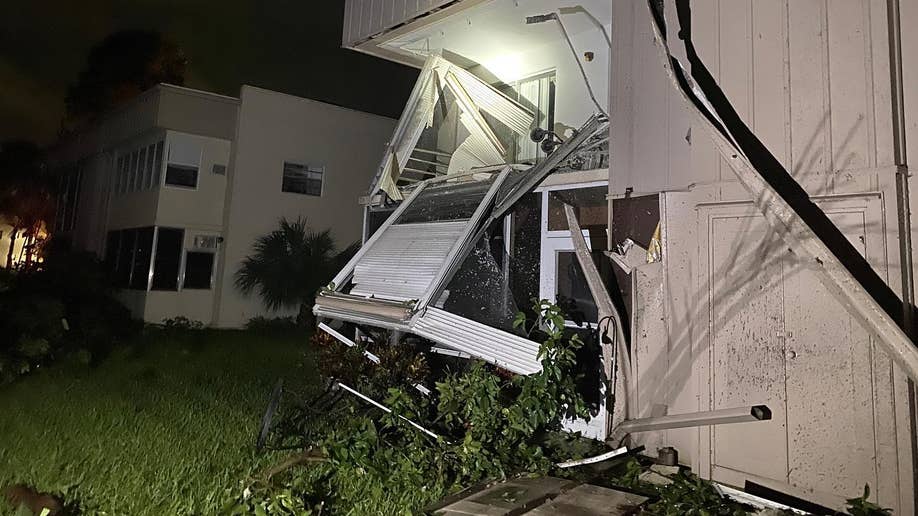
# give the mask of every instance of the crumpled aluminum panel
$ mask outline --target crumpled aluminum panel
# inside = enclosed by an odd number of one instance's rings
[[[415,300],[422,298],[443,266],[449,252],[461,237],[469,221],[464,220],[408,224],[398,224],[388,227],[369,251],[357,263],[354,272],[354,285],[349,294],[401,301]]]
[[[412,324],[410,332],[453,349],[461,351],[518,374],[534,374],[542,369],[538,358],[539,344],[519,336],[473,321],[434,307],[428,307],[424,314]]]
[[[521,135],[528,135],[535,116],[522,106],[505,96],[473,74],[462,68],[454,65],[451,70],[478,108],[487,112],[498,119],[514,132]]]

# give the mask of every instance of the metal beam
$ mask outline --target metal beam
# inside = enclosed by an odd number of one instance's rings
[[[621,433],[625,434],[672,429],[680,428],[717,425],[771,420],[772,415],[770,409],[765,405],[752,406],[682,414],[626,420],[616,430]]]
[[[605,376],[607,407],[612,399],[612,409],[607,412],[606,431],[607,435],[618,421],[624,420],[627,416],[627,388],[631,370],[630,361],[624,335],[621,316],[615,308],[595,265],[573,208],[570,204],[564,203],[564,209],[578,262],[582,270],[592,296],[597,306],[600,324],[610,318],[614,321],[614,340],[612,344],[601,343],[603,358],[603,369]]]

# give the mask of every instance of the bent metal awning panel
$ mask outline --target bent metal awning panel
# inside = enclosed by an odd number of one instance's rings
[[[453,221],[411,224],[398,224],[390,226],[380,240],[357,264],[354,271],[354,286],[349,293],[354,295],[404,301],[420,299],[428,289],[442,267],[450,251],[462,235],[468,223],[468,219]]]
[[[411,327],[411,332],[455,350],[463,352],[518,374],[531,374],[542,370],[538,358],[539,344],[527,339],[471,320],[434,307],[428,307],[424,313]]]
[[[594,116],[544,160],[526,170],[508,166],[481,170],[475,173],[431,179],[417,184],[406,199],[338,274],[328,288],[317,297],[314,313],[318,316],[413,333],[448,348],[462,352],[519,374],[531,374],[541,369],[538,357],[539,344],[513,333],[509,326],[501,329],[472,313],[462,312],[456,299],[463,293],[446,289],[492,226],[521,198],[594,136],[606,130],[606,120],[601,116]],[[485,311],[504,299],[486,283],[474,286],[482,293],[474,311]]]
[[[410,159],[417,162],[418,158],[412,156],[423,132],[434,124],[434,114],[440,104],[446,102],[445,94],[458,105],[461,125],[466,129],[477,151],[470,154],[466,152],[465,158],[472,156],[479,160],[472,165],[479,166],[501,165],[507,162],[507,150],[496,135],[497,131],[481,114],[487,113],[513,133],[520,135],[527,135],[534,120],[533,113],[472,73],[439,55],[433,54],[427,59],[401,116],[375,176],[369,192],[371,197],[381,190],[394,200],[402,200],[402,192],[398,187]],[[456,149],[449,149],[449,155]],[[439,152],[443,150],[429,149]]]

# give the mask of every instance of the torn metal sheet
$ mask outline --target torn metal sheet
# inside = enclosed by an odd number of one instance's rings
[[[769,223],[794,253],[808,259],[809,264],[821,277],[823,283],[849,312],[875,335],[890,357],[897,362],[911,379],[918,379],[918,349],[896,321],[903,315],[901,301],[831,221],[812,201],[806,192],[743,122],[694,50],[689,27],[680,26],[680,33],[690,64],[691,74],[671,51],[666,40],[666,18],[661,5],[649,0],[647,4],[656,43],[660,49],[664,68],[673,85],[701,126],[707,130],[715,147],[737,176]],[[678,0],[680,12],[689,15],[691,11],[687,0]]]

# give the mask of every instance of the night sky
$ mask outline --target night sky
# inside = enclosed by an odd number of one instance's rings
[[[397,118],[417,75],[417,70],[340,47],[344,0],[88,0],[33,0],[6,2],[0,15],[0,139],[25,138],[44,144],[52,141],[59,127],[67,86],[77,78],[91,47],[113,31],[124,29],[158,30],[184,50],[189,62],[186,72],[186,86],[238,97],[239,85],[250,84]]]

